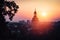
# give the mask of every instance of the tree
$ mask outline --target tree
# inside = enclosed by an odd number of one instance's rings
[[[14,1],[10,1],[0,0],[0,34],[2,34],[8,30],[8,28],[6,26],[7,23],[6,22],[5,16],[8,15],[9,19],[12,20],[15,14],[18,10],[19,6],[18,8],[18,4],[17,6],[16,3]]]

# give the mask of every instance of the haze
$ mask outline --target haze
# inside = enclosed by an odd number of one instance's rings
[[[13,0],[14,1],[18,4],[20,8],[19,9],[15,16],[14,17],[13,21],[28,20],[31,20],[33,16],[33,14],[35,10],[35,8],[36,8],[38,19],[41,21],[57,21],[54,19],[59,19],[60,17],[60,0]],[[46,14],[46,16],[45,17],[41,15],[44,11]],[[9,20],[8,17],[7,20]],[[12,0],[10,0],[8,0],[10,1]]]

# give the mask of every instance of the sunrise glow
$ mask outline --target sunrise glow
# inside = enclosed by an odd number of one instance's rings
[[[42,12],[41,14],[43,17],[47,16],[46,12]]]
[[[29,27],[30,25],[33,33],[41,34],[48,33],[48,31],[52,30],[53,28],[52,27],[52,23],[49,22],[54,22],[58,21],[54,19],[60,19],[60,2],[56,0],[57,1],[53,0],[54,1],[50,0],[45,1],[47,0],[20,0],[16,1],[18,0],[13,0],[18,4],[19,8],[19,9],[17,13],[14,17],[12,21],[13,22],[18,22],[22,21],[22,20],[27,22],[28,23],[29,22],[30,23]],[[8,16],[7,19],[9,22]],[[35,10],[35,8],[36,8],[36,9]]]

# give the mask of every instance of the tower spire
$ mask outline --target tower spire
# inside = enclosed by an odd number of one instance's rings
[[[37,14],[36,9],[35,7],[34,15],[36,15]]]
[[[38,21],[36,9],[35,7],[34,15],[32,19],[32,22],[37,22]]]

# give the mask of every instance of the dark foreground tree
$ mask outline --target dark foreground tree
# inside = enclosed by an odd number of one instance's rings
[[[13,1],[10,1],[0,0],[0,36],[3,37],[5,33],[5,36],[9,30],[8,29],[6,25],[7,24],[6,21],[5,16],[9,15],[8,16],[11,21],[13,18],[13,17],[17,11],[18,7],[19,9],[18,5],[15,5],[17,4]]]

